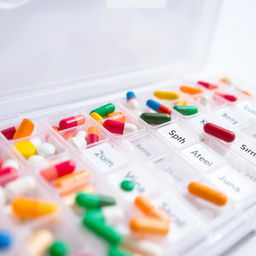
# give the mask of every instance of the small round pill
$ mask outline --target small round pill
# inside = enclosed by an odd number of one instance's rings
[[[4,230],[0,230],[0,251],[6,250],[10,248],[12,244],[13,240],[11,235],[8,231]]]
[[[7,167],[11,167],[17,170],[19,169],[19,164],[16,160],[12,159],[6,159],[8,160],[4,161],[1,169],[3,169]]]
[[[69,254],[69,249],[66,243],[65,243],[61,241],[56,241],[50,246],[49,251],[50,256],[65,256]]]
[[[25,141],[20,141],[15,143],[14,145],[15,147],[20,153],[21,154],[26,158],[28,159],[30,157],[36,154],[37,150],[35,146],[29,141],[27,140],[23,140]]]
[[[54,145],[50,143],[46,142],[43,143],[37,148],[38,154],[43,155],[41,156],[48,157],[54,155],[56,153],[56,149]]]
[[[77,137],[73,137],[67,140],[71,143],[71,144],[78,148],[82,148],[86,147],[87,144],[85,138],[78,136],[79,137],[75,136]]]
[[[129,180],[123,180],[120,185],[120,188],[121,186],[122,190],[127,191],[132,191],[134,189],[135,185],[133,181]]]
[[[47,167],[49,166],[49,162],[48,161],[44,156],[40,155],[35,155],[31,157],[28,160],[29,163],[37,167],[39,168],[37,169],[42,169]]]
[[[42,144],[42,140],[38,137],[34,137],[30,139],[30,142],[37,148]]]

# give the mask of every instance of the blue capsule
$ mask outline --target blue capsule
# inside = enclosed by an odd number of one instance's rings
[[[127,91],[126,98],[128,102],[130,99],[136,98],[136,96],[134,92],[133,91],[129,91],[128,93]]]
[[[11,247],[13,240],[12,236],[11,235],[8,231],[2,230],[0,230],[0,251],[8,249]]]
[[[134,92],[133,91],[129,91],[128,93],[127,91],[126,97],[128,106],[130,109],[137,110],[139,109],[139,103]]]
[[[151,99],[149,99],[148,101],[147,99],[146,105],[153,110],[159,113],[165,113],[170,115],[171,113],[171,109],[166,106],[159,103],[158,102]]]

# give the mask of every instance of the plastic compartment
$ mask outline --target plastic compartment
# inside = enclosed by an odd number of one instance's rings
[[[74,148],[81,151],[87,148],[92,147],[98,144],[108,140],[109,135],[105,132],[103,127],[100,124],[93,120],[87,115],[81,111],[77,110],[79,111],[67,112],[59,113],[56,115],[48,118],[43,122],[45,122],[47,126],[51,126],[52,129],[57,132]],[[57,128],[60,121],[69,118],[77,116],[78,115],[82,115],[85,119],[85,123],[72,127],[68,128],[69,129],[58,130]],[[95,135],[97,136],[97,139],[93,139],[96,141],[94,142],[90,141],[90,142],[87,141],[88,131],[89,127],[94,127],[96,131]],[[77,137],[79,131],[81,131],[86,132],[85,136],[82,136],[79,141],[73,138]]]

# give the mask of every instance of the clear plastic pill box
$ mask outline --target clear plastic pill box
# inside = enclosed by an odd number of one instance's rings
[[[8,140],[1,132],[0,137],[0,155],[3,166],[8,160],[8,176],[0,176],[0,230],[8,231],[12,239],[10,249],[0,251],[0,255],[27,256],[50,255],[48,251],[38,252],[35,242],[38,234],[42,235],[45,249],[53,238],[68,243],[68,253],[58,255],[85,256],[118,255],[162,255],[167,256],[190,255],[223,255],[237,246],[255,230],[256,204],[256,151],[255,142],[256,112],[255,93],[242,90],[244,84],[224,81],[220,76],[201,76],[201,72],[212,39],[221,1],[185,0],[75,0],[32,0],[25,4],[14,8],[2,1],[0,12],[0,81],[1,89],[0,112],[0,130],[18,126],[24,117],[32,120],[34,125],[33,133],[26,137]],[[129,254],[111,254],[107,243],[81,225],[82,210],[74,204],[74,191],[78,190],[112,196],[124,214],[121,224],[111,223],[122,234],[129,232],[129,220],[140,211],[134,206],[134,199],[141,194],[147,196],[154,205],[165,212],[170,217],[170,232],[162,238],[153,236],[133,238],[126,246],[133,248],[140,239],[158,246],[142,253],[132,249]],[[26,180],[33,190],[25,194],[35,200],[39,199],[46,203],[50,214],[34,218],[40,211],[38,204],[32,219],[18,219],[10,205],[17,195],[7,183],[11,181]],[[118,118],[130,124],[124,134],[111,133],[105,126],[90,115],[92,110],[109,103],[115,104],[115,112],[122,112]],[[188,185],[192,182],[198,182],[222,192],[227,196],[228,200],[225,206],[220,207],[195,197],[188,192]],[[142,112],[154,113],[146,104],[148,99],[153,99],[172,109],[171,120],[161,124],[150,124],[139,118]],[[198,110],[190,116],[172,108],[178,101],[156,98],[153,91],[171,91],[179,94],[179,101],[187,102]],[[204,124],[211,122],[234,132],[237,138],[229,144],[203,132]],[[61,180],[56,181],[48,172],[49,165],[54,166],[56,174],[64,161],[71,169],[77,182],[71,183]],[[86,120],[73,127],[61,130],[55,129],[61,119],[82,116]],[[87,146],[74,138],[74,134],[82,134],[93,126],[95,132]],[[140,105],[136,112],[128,106],[125,96],[127,91],[134,91]],[[132,181],[135,187],[132,191],[123,190],[120,185],[123,180]],[[209,90],[198,83],[201,79],[218,86]],[[198,93],[186,93],[180,86],[188,86],[198,89]],[[33,144],[44,143],[43,153],[33,151]],[[25,143],[22,153],[18,148]],[[236,101],[224,95],[232,95]]]

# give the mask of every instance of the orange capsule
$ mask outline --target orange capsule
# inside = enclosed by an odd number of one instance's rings
[[[110,118],[117,121],[124,122],[126,121],[126,116],[121,112],[112,112],[114,113],[109,113],[107,116],[107,118]]]
[[[87,179],[90,177],[90,173],[86,172],[88,171],[81,170],[76,172],[75,172],[56,179],[53,183],[54,186],[57,187],[62,187],[69,186],[78,182],[82,180]]]
[[[59,206],[55,203],[51,201],[36,199],[28,197],[18,197],[12,201],[11,204],[12,209],[14,214],[18,217],[22,219],[31,219],[40,217],[57,212],[59,210]]]
[[[76,132],[74,131],[67,131],[69,132],[65,132],[63,135],[63,137],[67,140],[71,138],[76,136]]]
[[[169,226],[168,222],[160,220],[155,218],[145,217],[135,217],[137,218],[133,218],[130,222],[130,226],[131,230],[137,233],[144,234],[162,236],[166,236],[169,232]]]
[[[220,206],[224,206],[227,202],[227,196],[224,194],[220,192],[208,187],[196,182],[193,182],[188,185],[188,191],[193,195],[200,198],[208,201],[216,205]]]
[[[34,124],[30,119],[26,118],[25,117],[19,125],[13,137],[14,141],[15,140],[26,137],[30,136],[33,133],[34,129]]]
[[[185,93],[193,95],[196,94],[204,92],[201,90],[201,89],[193,87],[185,86],[180,86],[180,90]]]
[[[136,197],[134,202],[136,206],[140,209],[140,211],[146,215],[146,216],[159,219],[163,221],[169,221],[169,218],[167,214],[162,210],[154,206],[146,196],[141,195]]]

